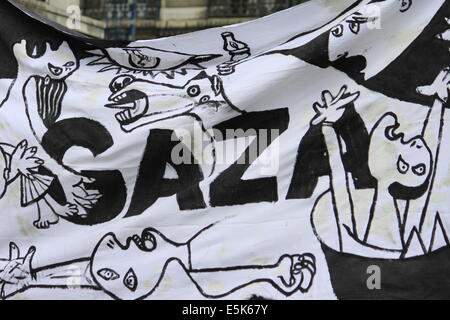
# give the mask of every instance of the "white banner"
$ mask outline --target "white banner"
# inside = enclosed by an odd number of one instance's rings
[[[50,24],[4,0],[0,5],[0,277],[2,299],[320,299],[449,298],[450,231],[448,102],[450,77],[449,41],[450,7],[446,0],[312,1],[251,22],[160,39],[131,42],[116,42],[87,38]]]

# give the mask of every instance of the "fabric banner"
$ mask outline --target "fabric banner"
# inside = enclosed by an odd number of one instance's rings
[[[450,78],[450,2],[442,0],[339,0],[314,0],[255,21],[154,40],[123,42],[92,39],[46,22],[7,0],[0,3],[0,290],[2,299],[334,299],[450,298],[450,199],[450,142],[448,102]]]

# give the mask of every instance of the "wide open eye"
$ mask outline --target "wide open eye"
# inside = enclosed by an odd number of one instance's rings
[[[210,100],[210,96],[208,95],[206,95],[202,97],[201,96],[200,103],[205,103],[209,101]]]
[[[400,173],[405,174],[409,169],[409,164],[403,160],[403,159],[400,155],[397,162],[397,168]]]
[[[187,90],[188,95],[191,97],[195,97],[199,95],[201,91],[199,86],[197,85],[192,85],[194,86],[190,86]]]
[[[339,25],[331,29],[331,34],[336,37],[341,37],[343,34],[344,29],[343,25],[339,24]]]
[[[136,290],[137,286],[137,278],[132,268],[130,268],[128,272],[126,274],[123,280],[124,285],[130,290],[134,292]]]
[[[419,176],[420,176],[424,175],[426,171],[426,167],[425,164],[420,164],[418,165],[417,165],[413,167],[412,168],[413,173]]]
[[[75,65],[75,62],[71,61],[66,63],[65,62],[64,67],[71,67]]]
[[[119,278],[119,274],[113,270],[112,269],[104,268],[96,272],[102,278],[107,281],[114,280]]]

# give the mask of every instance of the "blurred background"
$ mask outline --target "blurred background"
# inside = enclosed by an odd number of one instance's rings
[[[116,40],[127,40],[150,39],[179,34],[202,29],[249,21],[299,4],[309,0],[13,0],[13,1],[50,20],[63,25],[71,29],[96,38]]]

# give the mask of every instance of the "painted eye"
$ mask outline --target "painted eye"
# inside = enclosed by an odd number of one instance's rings
[[[107,281],[114,280],[119,278],[119,274],[113,270],[112,269],[104,268],[96,272],[102,278]]]
[[[402,174],[405,174],[409,169],[409,164],[403,160],[403,159],[400,155],[397,162],[397,167],[398,171]]]
[[[400,12],[405,12],[410,8],[412,4],[412,0],[401,0],[401,7]]]
[[[137,278],[132,268],[130,268],[123,280],[124,285],[130,290],[134,292],[136,290],[137,286]]]
[[[336,37],[341,37],[343,34],[344,29],[343,25],[339,24],[339,25],[331,29],[331,34]]]
[[[206,95],[204,96],[200,99],[200,103],[205,103],[209,101],[210,100],[210,96]]]
[[[201,91],[200,92],[200,87],[198,85],[194,85],[194,86],[189,87],[187,90],[188,95],[191,97],[195,97],[199,95]]]
[[[412,169],[413,173],[419,176],[420,176],[424,175],[426,171],[426,167],[425,164],[421,164],[414,166]]]
[[[76,64],[72,61],[69,61],[71,62],[66,62],[68,63],[64,64],[64,67],[71,67],[75,65]]]
[[[132,83],[136,79],[132,76],[128,75],[122,75],[113,79],[109,85],[111,92],[115,93],[126,87],[128,85]]]
[[[350,21],[352,22],[349,22],[349,28],[352,33],[357,34],[359,33],[360,29],[360,23],[354,21]]]

